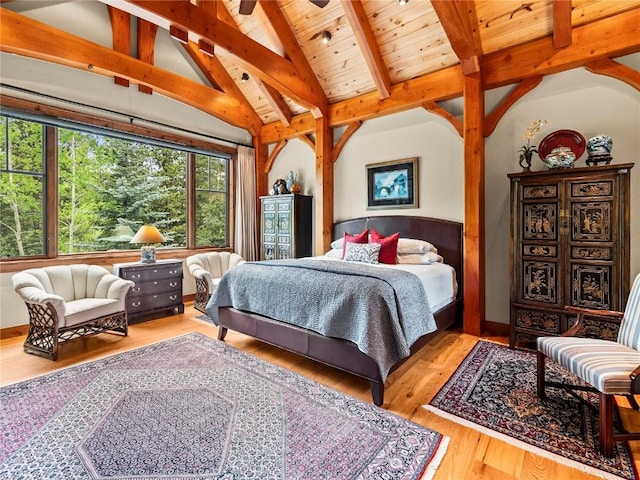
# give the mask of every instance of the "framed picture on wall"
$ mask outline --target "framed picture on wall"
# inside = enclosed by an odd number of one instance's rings
[[[367,210],[382,209],[409,208],[418,208],[418,157],[403,159],[366,165],[367,187]]]

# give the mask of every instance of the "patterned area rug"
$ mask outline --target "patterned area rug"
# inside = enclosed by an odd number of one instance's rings
[[[479,430],[486,434],[520,445],[524,449],[569,465],[601,478],[613,478],[634,479],[638,477],[626,443],[616,443],[615,455],[610,459],[599,454],[597,441],[598,423],[597,413],[561,389],[547,387],[547,400],[541,402],[536,395],[536,355],[533,351],[513,350],[503,345],[485,341],[479,341],[458,368],[454,374],[425,408],[447,418]],[[577,384],[580,380],[548,359],[547,364],[547,379]],[[597,404],[599,399],[593,394],[588,394],[588,400]]]
[[[332,390],[295,373],[273,365],[199,333],[184,336],[59,371],[0,389],[1,414],[0,478],[41,479],[245,479],[339,479],[362,478],[409,479],[432,478],[446,450],[448,438],[377,407]]]

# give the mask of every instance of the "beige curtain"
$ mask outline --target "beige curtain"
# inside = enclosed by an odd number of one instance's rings
[[[248,261],[258,260],[259,256],[257,242],[258,238],[257,229],[257,216],[255,200],[256,196],[256,190],[255,153],[253,148],[242,146],[238,146],[236,202],[236,239],[235,237],[236,252]]]

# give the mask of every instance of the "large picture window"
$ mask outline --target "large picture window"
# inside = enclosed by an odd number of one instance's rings
[[[0,135],[2,140],[0,180],[0,254],[4,259],[48,255],[45,239],[56,233],[57,255],[137,250],[139,246],[128,242],[142,224],[154,224],[168,241],[162,247],[228,247],[230,156],[167,144],[92,128],[87,129],[52,126],[2,115]],[[54,174],[58,195],[46,195],[46,186]],[[191,167],[195,173],[195,188],[189,193],[187,178]],[[190,201],[194,206],[194,216],[190,221],[187,214]],[[47,224],[57,224],[56,232],[47,232]],[[57,165],[53,172],[46,172],[46,165]],[[46,138],[56,145],[45,146]],[[53,222],[47,220],[46,213],[55,218]],[[189,231],[196,232],[190,241]],[[45,134],[50,128],[54,135]]]

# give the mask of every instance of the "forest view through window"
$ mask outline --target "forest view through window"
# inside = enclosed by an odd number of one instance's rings
[[[0,257],[7,258],[47,255],[47,214],[57,218],[57,250],[59,255],[137,249],[141,246],[128,243],[142,224],[153,224],[161,231],[167,242],[157,247],[189,247],[187,209],[188,198],[187,177],[190,162],[194,162],[196,192],[192,192],[196,214],[194,220],[196,239],[192,243],[198,246],[228,246],[228,181],[229,159],[133,138],[114,136],[102,132],[47,126],[37,122],[0,115],[1,166],[0,173]],[[57,175],[57,203],[54,195],[46,195],[47,175]],[[55,162],[47,161],[46,152],[55,152]],[[57,165],[54,172],[46,171],[46,165]],[[48,139],[55,142],[55,147],[45,145]],[[54,127],[54,135],[45,134]]]

